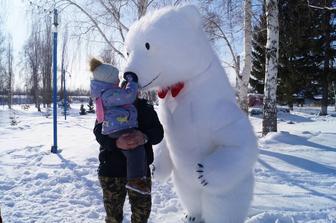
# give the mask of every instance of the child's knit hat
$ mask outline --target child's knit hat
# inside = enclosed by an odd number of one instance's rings
[[[100,81],[114,84],[118,84],[119,82],[118,73],[119,75],[119,70],[115,67],[109,64],[102,63],[102,62],[94,58],[93,57],[90,61],[90,71],[92,72],[93,76],[93,80],[97,80]]]

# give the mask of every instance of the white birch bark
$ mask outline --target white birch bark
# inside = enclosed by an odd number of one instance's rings
[[[270,132],[277,132],[277,120],[276,97],[277,84],[278,64],[279,36],[278,6],[278,0],[266,0],[266,8],[267,30],[266,57],[265,78],[264,97],[262,130],[263,136]]]
[[[251,22],[252,16],[252,9],[251,0],[245,0],[244,9],[244,66],[242,72],[237,79],[238,81],[238,101],[241,109],[247,113],[248,111],[248,89],[250,74],[252,67],[252,20]]]

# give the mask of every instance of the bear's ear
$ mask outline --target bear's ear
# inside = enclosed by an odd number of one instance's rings
[[[178,7],[178,12],[183,14],[193,25],[197,28],[201,27],[202,22],[202,18],[200,13],[196,7],[197,6],[191,5],[186,5],[179,8]]]

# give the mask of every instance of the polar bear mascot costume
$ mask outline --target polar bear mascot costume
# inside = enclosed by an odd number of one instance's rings
[[[133,24],[128,33],[125,44],[128,57],[125,67],[125,71],[135,72],[139,78],[139,84],[145,89],[157,89],[159,97],[159,117],[164,127],[165,137],[155,150],[155,164],[154,179],[165,180],[171,176],[178,195],[182,204],[187,211],[186,222],[225,223],[242,223],[246,218],[253,194],[254,182],[253,168],[257,158],[258,151],[255,135],[246,115],[237,106],[233,89],[230,85],[224,70],[218,58],[212,48],[202,27],[201,15],[195,6],[189,5],[179,8],[163,8],[145,16]]]

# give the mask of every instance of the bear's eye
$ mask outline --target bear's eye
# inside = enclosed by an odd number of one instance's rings
[[[129,56],[129,52],[127,52],[127,56]]]
[[[150,48],[150,44],[147,42],[145,45],[146,49],[149,50]]]

